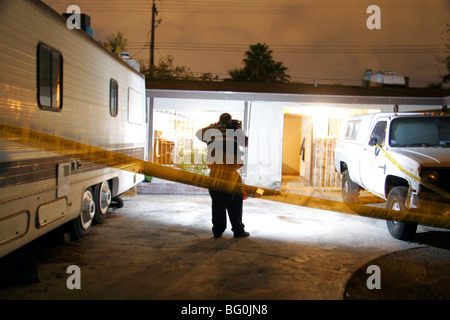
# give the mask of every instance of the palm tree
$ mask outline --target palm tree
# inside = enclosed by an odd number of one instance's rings
[[[287,68],[283,64],[283,62],[277,62],[273,60],[272,55],[273,51],[269,49],[266,44],[257,43],[256,45],[250,45],[250,50],[245,52],[245,58],[243,61],[245,66],[242,69],[236,68],[229,70],[232,82],[233,81],[262,82],[289,82],[290,76],[286,74]]]
[[[229,75],[230,73],[231,79],[224,79],[226,80],[230,80],[238,82],[244,82],[248,81],[245,73],[243,68],[234,68],[228,71]]]
[[[250,81],[259,82],[264,82],[270,78],[271,78],[271,71],[274,61],[272,58],[272,50],[269,50],[267,45],[258,43],[258,44],[250,46],[250,50],[245,52],[246,57],[243,61],[245,65],[244,69]]]

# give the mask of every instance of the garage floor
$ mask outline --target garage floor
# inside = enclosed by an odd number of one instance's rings
[[[420,227],[416,242],[410,243],[397,240],[388,235],[385,221],[255,199],[244,200],[244,223],[251,234],[250,238],[234,239],[229,228],[221,239],[214,239],[211,234],[210,211],[210,197],[206,195],[145,195],[139,194],[126,199],[124,207],[111,213],[103,224],[94,226],[90,235],[82,240],[58,243],[49,235],[20,251],[34,255],[39,282],[0,287],[0,299],[127,299],[252,300],[269,299],[273,300],[374,299],[450,299],[450,277],[447,270],[450,265],[450,231]],[[381,289],[368,290],[366,283],[369,275],[366,267],[370,265],[377,265],[381,272]],[[66,283],[70,275],[66,269],[71,265],[79,265],[81,289],[68,290]]]

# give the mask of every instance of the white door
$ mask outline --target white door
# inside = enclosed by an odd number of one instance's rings
[[[387,121],[380,119],[375,125],[370,136],[368,141],[366,141],[360,163],[360,168],[361,180],[364,188],[373,193],[381,197],[385,198],[385,180],[388,160],[384,154],[379,148],[375,147],[374,139],[376,138],[376,143],[383,148],[385,147]]]

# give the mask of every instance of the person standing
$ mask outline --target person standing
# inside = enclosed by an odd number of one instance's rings
[[[229,113],[224,113],[220,116],[219,121],[197,131],[196,136],[202,141],[207,143],[208,153],[206,161],[210,169],[210,177],[235,183],[241,184],[242,180],[238,171],[243,164],[241,147],[248,147],[248,138],[245,134],[239,121],[233,119]],[[232,231],[235,238],[240,238],[247,237],[251,234],[245,231],[245,226],[242,221],[243,209],[243,191],[230,193],[217,190],[210,188],[209,191],[212,201],[212,231],[215,238],[220,238],[227,227],[227,212],[232,227]]]

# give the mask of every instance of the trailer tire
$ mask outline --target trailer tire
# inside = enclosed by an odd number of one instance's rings
[[[111,192],[108,181],[104,181],[94,187],[94,193],[95,213],[93,222],[96,224],[102,224],[106,218],[109,206],[111,202]]]
[[[72,221],[72,227],[71,233],[74,239],[80,239],[88,235],[90,231],[93,219],[95,215],[95,208],[94,197],[93,193],[92,188],[88,187],[84,192],[81,200],[82,201],[81,208],[79,216]]]
[[[414,239],[417,228],[417,224],[406,223],[402,222],[396,222],[393,220],[387,220],[386,222],[390,234],[395,238],[401,240],[408,241]],[[406,209],[405,203],[408,192],[408,187],[400,186],[398,187],[394,187],[389,193],[386,205],[386,209],[397,211],[405,211]]]
[[[352,181],[349,176],[348,170],[345,170],[342,176],[342,197],[344,202],[347,203],[356,203],[359,196],[359,185]]]

